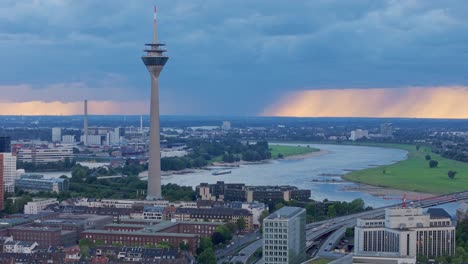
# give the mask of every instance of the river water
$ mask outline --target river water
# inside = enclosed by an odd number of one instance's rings
[[[202,182],[213,183],[217,181],[223,181],[229,183],[244,183],[248,185],[291,185],[311,190],[311,199],[318,200],[351,201],[357,198],[362,198],[368,206],[377,207],[398,203],[398,201],[384,199],[360,191],[342,190],[347,186],[356,186],[355,183],[343,181],[339,175],[343,175],[351,170],[357,170],[394,163],[406,159],[407,155],[406,151],[398,149],[360,146],[313,144],[303,144],[326,151],[325,155],[295,159],[276,160],[263,164],[242,165],[238,168],[230,169],[233,173],[214,176],[211,171],[201,171],[180,175],[162,176],[162,184],[173,183],[180,185],[195,187]],[[452,213],[457,204],[443,206]],[[56,173],[57,177],[65,173]]]

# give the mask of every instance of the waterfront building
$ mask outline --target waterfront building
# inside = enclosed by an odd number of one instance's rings
[[[308,201],[311,195],[311,190],[298,189],[294,186],[285,185],[279,186],[246,186],[245,184],[237,183],[224,183],[223,181],[219,181],[214,184],[202,183],[196,187],[196,191],[198,198],[202,200],[223,201],[257,202],[271,203],[273,202],[297,200],[298,201]]]
[[[51,135],[52,142],[60,142],[62,137],[62,131],[60,127],[55,127],[53,128],[52,129],[52,137]]]
[[[263,263],[268,264],[291,264],[302,263],[306,258],[306,233],[305,229],[306,221],[306,213],[305,209],[297,207],[284,207],[271,214],[263,220],[263,235],[264,239],[263,248]]]
[[[21,148],[18,152],[17,156],[18,160],[23,162],[38,163],[45,163],[62,161],[66,159],[66,158],[73,159],[74,157],[73,151],[73,147],[69,146],[60,146],[54,147],[39,147]]]
[[[351,131],[351,135],[349,139],[353,141],[355,141],[359,139],[365,138],[369,138],[369,135],[367,130],[357,129],[358,130]]]
[[[425,214],[422,208],[387,208],[385,211],[385,218],[362,219],[358,219],[355,229],[355,258],[365,257],[367,258],[376,257],[376,261],[382,257],[388,258],[390,257],[408,259],[415,259],[420,255],[429,257],[448,256],[454,255],[455,251],[455,229],[450,217],[445,210],[437,208],[429,209]]]
[[[48,191],[59,193],[63,191],[68,191],[69,187],[69,180],[62,178],[52,178],[46,179],[43,175],[33,174],[26,174],[15,180],[16,186],[18,189],[31,192]]]
[[[3,183],[4,191],[8,193],[13,193],[15,189],[15,180],[17,176],[16,165],[16,156],[14,156],[10,153],[0,153],[2,157],[3,163]]]

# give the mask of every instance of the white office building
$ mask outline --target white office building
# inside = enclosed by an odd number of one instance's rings
[[[368,130],[356,129],[358,130],[351,131],[351,135],[349,139],[353,141],[364,138],[369,138]]]
[[[27,203],[24,207],[24,214],[37,214],[42,213],[45,208],[50,205],[58,203],[56,198],[51,198],[49,199],[34,199],[34,200]]]
[[[297,207],[284,207],[270,215],[263,220],[263,232],[264,236],[263,253],[263,264],[291,264],[302,263],[306,258],[306,234],[305,230],[306,220],[306,213],[305,209]]]
[[[9,193],[13,193],[15,189],[15,179],[17,178],[16,163],[16,157],[14,156],[10,153],[0,153],[3,157],[3,175],[4,187],[4,191]]]
[[[17,156],[18,160],[24,162],[37,163],[41,163],[56,162],[65,160],[66,158],[73,159],[74,155],[72,146],[58,146],[60,147],[38,148],[40,147],[25,148],[21,148],[18,152]]]
[[[402,261],[394,263],[415,263],[416,256],[420,255],[429,257],[448,256],[454,255],[455,251],[455,228],[450,217],[445,210],[437,208],[429,209],[425,214],[422,208],[389,208],[385,210],[385,218],[369,219],[358,219],[355,229],[355,259],[370,259],[375,258],[371,263],[391,263],[389,262],[381,262],[385,259],[392,258],[399,259]]]
[[[61,140],[62,135],[61,134],[61,128],[57,127],[53,127],[55,128],[52,128],[52,142],[60,142]]]

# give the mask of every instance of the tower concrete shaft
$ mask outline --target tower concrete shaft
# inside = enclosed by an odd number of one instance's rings
[[[153,43],[149,44],[145,44],[148,48],[143,51],[148,52],[142,59],[150,74],[151,78],[151,94],[150,117],[150,140],[149,153],[148,176],[147,200],[154,200],[162,198],[161,191],[161,178],[160,135],[159,92],[159,75],[167,61],[168,57],[164,55],[165,50],[161,48],[165,44],[156,43],[157,39],[157,30],[156,15],[154,16],[153,39]],[[155,15],[156,13],[156,7],[155,9]]]

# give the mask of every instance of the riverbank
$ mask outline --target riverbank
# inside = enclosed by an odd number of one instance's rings
[[[344,191],[352,191],[363,192],[367,193],[376,197],[381,197],[385,199],[391,198],[395,198],[395,204],[398,203],[397,199],[406,195],[413,199],[417,198],[418,199],[423,199],[435,196],[434,194],[419,192],[396,189],[385,187],[374,186],[360,183],[358,183],[354,186],[346,186],[341,189]]]
[[[319,150],[321,149],[311,147],[309,146],[295,146],[289,145],[273,144],[269,144],[269,146],[271,153],[271,157],[274,158],[279,158],[281,155],[284,159],[285,158],[293,156],[299,156],[317,152],[321,151]]]
[[[402,190],[406,193],[411,192],[437,194],[443,194],[457,192],[466,190],[468,183],[468,163],[448,159],[434,153],[427,147],[422,146],[418,148],[414,145],[392,144],[372,144],[372,146],[402,149],[408,151],[407,159],[390,165],[381,166],[357,171],[350,172],[343,176],[344,179],[355,182],[370,185],[375,187]],[[430,168],[426,159],[426,155],[429,155],[431,159],[438,161],[438,166],[434,168]],[[453,180],[447,176],[450,170],[458,172]]]

